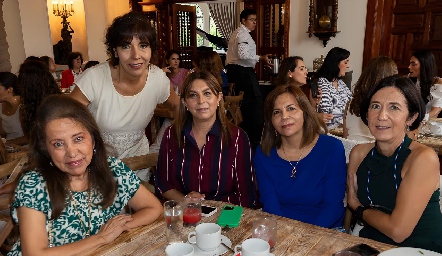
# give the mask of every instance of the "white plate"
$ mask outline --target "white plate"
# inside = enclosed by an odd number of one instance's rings
[[[431,251],[423,249],[417,248],[406,247],[402,247],[400,248],[396,248],[385,251],[379,254],[378,256],[440,256],[441,254]]]
[[[225,254],[227,251],[228,253],[228,249],[226,248],[221,244],[218,246],[216,250],[212,251],[204,251],[199,248],[196,244],[192,244],[194,248],[194,255],[197,256],[217,256]],[[223,235],[221,235],[221,241],[228,246],[233,249],[231,240],[227,237]],[[195,241],[196,237],[194,236],[189,240]]]
[[[238,254],[234,254],[231,256],[241,256],[241,255],[240,251]],[[269,256],[274,256],[274,254],[272,253],[270,253]]]

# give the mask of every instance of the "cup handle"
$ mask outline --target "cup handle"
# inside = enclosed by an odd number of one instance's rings
[[[196,238],[194,242],[193,242],[189,239],[194,236],[196,237],[196,233],[194,230],[192,233],[191,231],[188,235],[188,242],[191,244],[196,244]]]
[[[240,245],[236,245],[234,249],[235,255],[241,251],[242,250],[239,250],[237,249],[241,249],[242,246]]]

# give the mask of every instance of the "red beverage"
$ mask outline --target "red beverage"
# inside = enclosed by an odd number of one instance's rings
[[[201,213],[201,209],[195,208],[185,208],[183,214],[183,222],[187,224],[194,224],[198,223],[201,219],[202,217]]]

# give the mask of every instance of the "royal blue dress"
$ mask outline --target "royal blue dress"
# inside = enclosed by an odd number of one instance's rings
[[[320,134],[317,142],[309,154],[299,161],[295,178],[291,178],[292,166],[296,166],[296,161],[292,161],[292,165],[277,154],[276,148],[272,149],[269,157],[262,152],[261,147],[258,147],[254,156],[253,161],[256,174],[261,203],[263,204],[263,210],[270,213],[327,228],[342,227],[344,216],[344,207],[343,202],[345,194],[346,184],[346,162],[343,144],[338,139],[325,135]]]

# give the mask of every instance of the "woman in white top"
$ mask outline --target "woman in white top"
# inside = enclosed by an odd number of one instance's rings
[[[426,105],[426,111],[429,115],[429,118],[433,118],[438,116],[442,109],[442,79],[437,76],[437,69],[436,62],[434,56],[431,51],[425,50],[420,50],[415,52],[414,52],[410,60],[409,71],[408,77],[417,79],[416,85],[420,88],[421,94]]]
[[[149,153],[149,143],[144,133],[145,129],[152,117],[157,104],[164,103],[175,111],[180,102],[178,96],[174,93],[166,74],[157,66],[150,64],[152,53],[156,52],[157,42],[155,31],[142,13],[130,12],[115,19],[107,30],[105,42],[110,60],[86,70],[83,75],[75,81],[76,86],[70,96],[87,105],[97,122],[103,135],[105,142],[114,147],[113,155],[120,158],[142,155]],[[149,180],[149,174],[137,173],[142,180]]]
[[[386,56],[378,56],[378,57],[371,59],[363,71],[360,77],[354,86],[353,91],[353,98],[347,105],[344,116],[343,129],[343,137],[349,139],[359,141],[374,141],[374,137],[370,132],[367,126],[362,121],[360,117],[360,104],[370,89],[374,85],[383,78],[389,76],[394,75],[398,73],[397,66],[393,60]]]
[[[17,82],[17,77],[15,74],[8,72],[0,72],[0,101],[1,113],[0,132],[2,137],[6,138],[9,142],[22,145],[27,143],[27,141],[24,136],[20,121],[19,113],[21,102]]]

